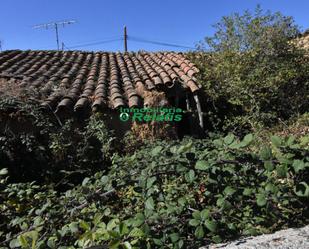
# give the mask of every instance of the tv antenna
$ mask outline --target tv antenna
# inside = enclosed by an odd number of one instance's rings
[[[52,28],[54,28],[56,33],[56,37],[57,47],[58,51],[60,49],[59,40],[58,27],[60,26],[65,27],[65,25],[73,24],[77,22],[74,20],[69,20],[65,21],[60,21],[48,23],[36,25],[32,27],[36,29],[43,28],[47,29]]]

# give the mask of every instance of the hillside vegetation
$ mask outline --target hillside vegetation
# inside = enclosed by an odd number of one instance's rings
[[[300,33],[292,18],[276,13],[264,12],[258,7],[255,13],[246,12],[225,17],[218,23],[215,35],[200,43],[199,51],[187,55],[200,69],[199,81],[203,84],[203,107],[207,114],[207,137],[203,139],[187,137],[181,140],[141,140],[129,133],[122,139],[114,137],[113,132],[107,129],[100,113],[83,122],[75,119],[62,122],[55,116],[48,115],[40,110],[39,104],[26,98],[2,97],[0,104],[0,248],[63,249],[86,248],[92,246],[103,248],[193,248],[226,241],[245,236],[271,232],[288,227],[298,227],[309,224],[308,200],[309,193],[309,63],[304,51],[290,41]]]

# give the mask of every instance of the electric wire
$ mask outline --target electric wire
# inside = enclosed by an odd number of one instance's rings
[[[117,41],[123,40],[123,38],[116,38],[118,39],[113,39],[101,41],[91,43],[81,44],[73,46],[69,46],[68,49],[70,49],[84,47],[98,45],[102,44],[109,43]]]
[[[64,44],[66,43],[61,43],[63,44],[63,48],[69,50],[71,50]]]
[[[128,40],[134,41],[137,42],[153,44],[158,45],[172,47],[182,48],[191,49],[195,50],[196,48],[188,46],[177,44],[170,43],[158,41],[155,41],[142,38],[134,36],[128,36]]]
[[[177,44],[160,41],[156,41],[139,37],[133,36],[127,36],[127,39],[134,42],[144,43],[170,47],[188,49],[195,50],[196,48],[184,45]],[[119,41],[123,41],[125,39],[122,37],[118,37],[120,36],[110,39],[98,41],[95,41],[87,43],[82,43],[71,46],[68,46],[64,45],[64,48],[68,50],[85,47],[92,46]]]

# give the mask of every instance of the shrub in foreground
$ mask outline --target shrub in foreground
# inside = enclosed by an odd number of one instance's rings
[[[297,139],[290,137],[283,139],[277,136],[271,137],[270,141],[260,145],[254,135],[249,134],[240,140],[232,135],[204,140],[186,139],[182,141],[162,142],[147,145],[132,155],[124,156],[114,155],[112,168],[106,176],[100,172],[89,178],[85,178],[82,184],[62,193],[57,193],[52,186],[41,186],[31,183],[7,184],[5,178],[1,179],[0,210],[0,239],[4,248],[86,248],[92,245],[107,245],[111,248],[196,248],[210,243],[224,241],[241,236],[272,232],[279,229],[308,224],[309,216],[307,207],[309,192],[308,180],[309,172],[309,136]],[[4,177],[6,172],[2,170]]]

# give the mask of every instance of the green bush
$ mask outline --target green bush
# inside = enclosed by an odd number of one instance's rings
[[[304,51],[296,46],[293,40],[299,32],[298,28],[291,17],[286,17],[279,13],[264,12],[258,7],[254,13],[247,11],[242,15],[237,13],[224,17],[214,26],[216,31],[213,37],[207,37],[199,46],[201,52],[189,54],[190,59],[200,68],[199,80],[203,85],[207,96],[207,100],[204,109],[208,111],[210,119],[226,130],[238,130],[242,132],[249,129],[253,130],[266,126],[271,126],[277,123],[279,118],[285,120],[309,110],[309,58],[304,55]]]
[[[70,179],[74,179],[74,182],[80,182],[82,178],[99,170],[107,169],[110,164],[110,157],[113,151],[114,145],[114,138],[112,132],[107,129],[104,123],[103,118],[99,115],[93,115],[90,119],[83,122],[73,119],[60,122],[55,115],[41,111],[37,102],[20,102],[15,99],[5,98],[0,101],[0,111],[1,125],[4,128],[0,130],[0,167],[7,167],[11,176],[11,181],[27,181],[56,182],[62,179],[62,185]]]
[[[305,136],[298,139],[292,137],[282,138],[275,136],[261,144],[255,135],[249,133],[242,140],[231,134],[224,137],[213,135],[211,139],[200,140],[187,138],[182,141],[158,142],[146,145],[132,155],[122,156],[114,154],[112,165],[108,174],[99,171],[93,177],[85,178],[82,184],[62,193],[57,193],[52,185],[40,186],[35,183],[25,183],[9,184],[2,178],[0,185],[0,241],[6,241],[1,244],[5,248],[84,248],[94,245],[107,245],[111,248],[194,248],[214,242],[224,241],[244,235],[252,235],[271,232],[280,229],[308,224],[309,218],[307,206],[309,194],[309,137]],[[4,177],[6,172],[2,170]]]

